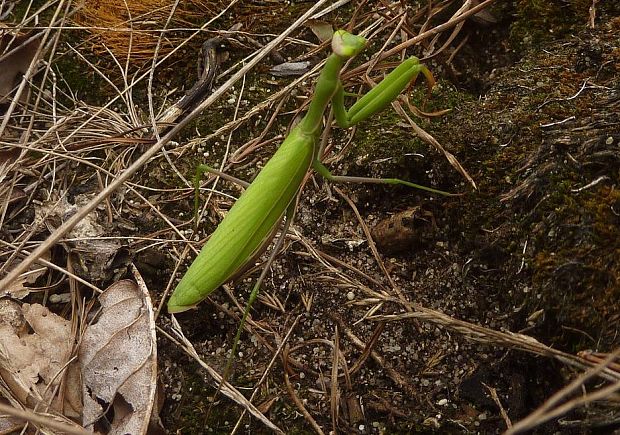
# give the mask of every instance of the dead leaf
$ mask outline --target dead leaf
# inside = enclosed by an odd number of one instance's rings
[[[37,289],[30,286],[36,282],[38,278],[44,275],[47,271],[47,267],[37,264],[33,264],[30,268],[7,286],[0,289],[0,297],[9,296],[18,299],[23,299],[29,294]],[[48,261],[50,260],[50,255],[47,251],[41,258]]]
[[[13,90],[17,88],[22,75],[26,73],[38,50],[40,43],[40,38],[37,36],[32,38],[28,35],[21,34],[17,35],[12,34],[6,29],[0,29],[0,53],[6,53],[0,56],[0,104],[6,102]],[[27,93],[22,93],[21,102],[26,97]]]
[[[77,224],[67,235],[67,239],[76,239],[64,242],[63,245],[73,260],[72,265],[77,275],[91,282],[104,282],[114,280],[125,273],[130,256],[128,250],[122,247],[118,239],[102,238],[101,236],[110,235],[110,230],[101,220],[98,213],[94,211],[89,214]],[[80,209],[91,197],[87,195],[76,195],[74,204],[70,204],[66,197],[47,202],[35,209],[35,224],[47,226],[51,233]]]
[[[489,26],[498,23],[498,19],[487,9],[482,9],[482,10],[473,15],[472,19],[477,23],[485,26]],[[475,0],[471,2],[471,7],[477,6],[480,2],[479,0]]]
[[[303,61],[299,62],[286,62],[275,66],[270,69],[270,74],[280,77],[289,76],[300,76],[304,74],[309,71],[312,65],[310,61]]]
[[[331,39],[334,32],[333,28],[331,24],[322,20],[310,19],[305,23],[317,37],[321,42],[329,41]]]
[[[100,295],[101,310],[95,322],[86,328],[79,350],[79,360],[82,372],[84,409],[83,416],[83,425],[90,430],[102,430],[107,427],[106,434],[145,434],[148,427],[154,405],[157,383],[156,342],[153,310],[147,289],[127,279],[113,284]]]
[[[62,385],[62,396],[71,396],[66,392],[76,385],[70,385],[65,381],[64,371],[72,369],[67,364],[71,358],[73,338],[70,321],[64,319],[38,304],[20,304],[12,300],[2,299],[0,305],[0,377],[8,389],[4,394],[10,393],[9,400],[13,399],[31,408],[37,406],[45,408],[51,403],[53,409],[68,414],[80,412],[81,404],[63,402],[57,392]]]

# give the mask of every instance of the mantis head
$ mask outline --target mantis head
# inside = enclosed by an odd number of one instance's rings
[[[366,44],[366,39],[361,36],[354,35],[344,30],[337,30],[334,34],[332,40],[332,51],[339,56],[346,58],[350,58],[362,51]]]

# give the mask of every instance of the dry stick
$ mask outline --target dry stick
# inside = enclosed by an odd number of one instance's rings
[[[294,388],[290,380],[288,372],[288,366],[287,362],[288,358],[288,350],[286,347],[282,355],[284,370],[284,379],[289,395],[300,412],[309,423],[317,434],[324,435],[323,431],[314,418],[313,418],[295,392]]]
[[[60,422],[44,415],[27,410],[21,410],[9,405],[0,402],[0,412],[35,424],[41,426],[52,428],[67,434],[78,435],[92,435],[92,433],[76,425],[74,426]]]
[[[170,220],[156,207],[149,201],[134,187],[132,183],[128,183],[127,188],[138,197],[154,211],[157,215],[161,217],[163,221],[167,223],[172,230],[184,241],[187,242],[186,238]],[[89,161],[55,152],[50,150],[39,149],[38,152],[55,156],[77,162],[84,165],[94,168],[97,172],[103,172],[110,177],[114,177],[114,174],[103,168]],[[24,241],[11,256],[10,258],[17,256],[21,247],[26,241]],[[20,145],[11,145],[15,148],[22,148],[27,150],[31,147]],[[194,247],[194,252],[198,252]],[[188,246],[192,247],[191,242]],[[142,186],[136,185],[137,188]],[[0,271],[3,269],[0,266]],[[104,200],[108,197],[106,196]],[[24,261],[28,259],[27,257]]]
[[[374,257],[382,271],[386,277],[391,287],[402,301],[406,304],[407,300],[398,286],[396,286],[378,252],[376,246],[369,229],[359,212],[356,206],[350,198],[342,192],[339,188],[334,186],[334,190],[345,200],[354,212],[362,228]]]
[[[399,52],[443,31],[455,26],[459,23],[474,15],[484,9],[496,0],[486,0],[461,15],[416,36],[398,45],[383,53],[379,57],[379,61],[383,60]],[[344,74],[345,79],[360,73],[366,69],[375,60],[373,59],[351,70]]]
[[[180,327],[173,315],[172,318],[172,329],[176,338],[158,326],[156,327],[159,332],[178,346],[188,355],[201,365],[214,380],[219,383],[224,382],[221,388],[221,392],[226,396],[243,407],[266,426],[274,432],[278,434],[285,434],[281,430],[266,417],[242,394],[232,385],[224,381],[220,374],[200,358],[196,350],[189,340],[184,336]]]
[[[13,113],[19,102],[21,94],[22,94],[27,84],[34,75],[36,71],[39,59],[43,51],[48,37],[52,29],[48,27],[45,31],[38,48],[25,74],[24,75],[9,107],[4,115],[3,121],[0,125],[0,137],[2,137],[5,129]],[[61,10],[65,0],[61,0],[52,18],[51,23],[55,23],[59,13]]]
[[[336,324],[334,337],[333,352],[330,388],[330,410],[332,422],[332,429],[334,434],[338,434],[338,423],[340,395],[341,395],[338,380],[339,357],[340,347],[340,342],[338,326]]]
[[[55,244],[78,223],[125,182],[139,169],[151,159],[155,154],[200,113],[215,102],[234,84],[265,57],[295,29],[328,0],[320,0],[289,27],[260,51],[255,58],[250,61],[205,100],[158,141],[147,150],[130,166],[122,173],[104,190],[97,195],[74,215],[59,227],[36,249],[23,261],[19,264],[0,281],[0,289],[6,287]]]
[[[515,434],[529,430],[553,418],[561,415],[580,405],[589,403],[610,396],[620,388],[620,381],[598,390],[592,393],[577,397],[561,405],[557,405],[570,394],[576,391],[588,381],[610,365],[620,353],[620,348],[618,348],[596,366],[591,368],[552,396],[536,410],[526,417],[511,427],[506,432],[507,435]]]
[[[489,391],[489,393],[496,404],[500,411],[500,413],[508,429],[512,428],[512,423],[507,413],[500,400],[496,389],[484,383],[481,384]]]
[[[250,404],[254,400],[258,392],[258,387],[263,384],[269,374],[271,369],[275,363],[277,358],[281,353],[284,348],[288,343],[289,339],[297,325],[299,321],[302,317],[302,315],[298,315],[293,322],[284,338],[282,340],[272,357],[259,380],[255,385],[253,392],[249,400]],[[231,435],[235,434],[241,425],[243,419],[247,412],[247,409],[244,409],[231,433]]]
[[[65,139],[65,143],[80,131],[80,130],[104,111],[109,110],[108,107],[121,98],[126,102],[124,94],[130,92],[135,85],[149,75],[149,70],[141,75],[136,79],[127,87],[116,96],[107,102],[105,106],[98,109],[96,113],[92,115],[71,133]],[[203,31],[209,25],[227,12],[238,0],[232,0],[227,6],[198,29],[189,29],[193,31],[193,33],[159,61],[158,66],[187,44],[189,40]],[[33,144],[39,143],[40,139],[37,139]],[[116,58],[112,56],[115,62],[117,62]],[[117,114],[112,111],[113,116]],[[109,28],[105,28],[105,30],[110,30]],[[98,70],[94,68],[96,72]],[[112,84],[113,87],[116,86]]]
[[[396,321],[401,322],[406,319],[416,319],[431,323],[456,332],[473,341],[486,344],[492,344],[531,353],[539,356],[552,357],[563,363],[583,370],[595,366],[593,362],[572,354],[561,351],[545,345],[534,338],[523,334],[508,332],[502,332],[457,319],[436,310],[426,308],[418,304],[410,303],[409,306],[415,311],[405,313],[389,315],[376,315],[369,318],[369,320],[388,322]],[[620,374],[608,368],[604,368],[597,374],[606,380],[616,382],[620,380]],[[392,297],[389,301],[401,304],[404,302]]]
[[[427,143],[431,145],[437,150],[443,154],[450,164],[455,169],[472,185],[474,189],[477,189],[477,185],[473,179],[452,153],[448,151],[431,135],[415,123],[404,110],[397,100],[393,105],[397,112],[407,120],[418,137]],[[403,98],[408,105],[411,106],[406,96]]]
[[[83,279],[67,270],[51,262],[44,259],[38,259],[35,261],[46,267],[57,271],[67,276],[68,278],[73,279],[90,288],[98,293],[104,292],[96,286]],[[0,245],[3,245],[15,250],[17,250],[17,246],[11,243],[0,240]],[[23,250],[21,251],[27,255],[29,255],[29,251]]]
[[[401,386],[409,394],[413,397],[417,396],[417,391],[408,381],[406,376],[400,373],[385,360],[377,351],[373,350],[377,340],[383,329],[383,323],[380,329],[375,330],[370,340],[364,341],[357,337],[348,325],[340,318],[334,315],[330,315],[331,319],[337,322],[344,332],[347,337],[362,353],[359,359],[354,364],[350,372],[357,371],[367,359],[369,356],[381,367],[385,370],[389,377],[393,380],[395,384]]]
[[[343,74],[343,79],[349,78],[361,73],[373,63],[383,60],[405,49],[456,25],[490,5],[495,0],[487,0],[463,14],[447,22],[427,31],[396,46],[380,55],[377,61],[373,59],[359,66],[348,71]],[[205,137],[203,141],[207,141],[219,136],[225,132],[250,118],[271,104],[272,101],[287,93],[299,83],[315,71],[319,69],[322,63],[315,65],[315,69],[300,77],[271,97],[266,101],[249,110],[244,116],[239,119],[237,123],[230,122],[223,126],[213,133]]]
[[[436,56],[448,47],[456,37],[462,28],[465,22],[461,22],[456,25],[451,34],[441,47],[436,51],[423,58],[423,60],[426,60]],[[457,17],[461,14],[465,12],[469,8],[471,1],[467,0],[458,11],[454,13],[451,19]],[[430,44],[434,51],[434,42],[439,36],[438,34]]]

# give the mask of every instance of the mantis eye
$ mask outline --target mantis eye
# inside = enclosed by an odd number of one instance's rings
[[[333,52],[342,57],[349,58],[358,54],[366,45],[366,39],[360,36],[354,35],[344,30],[337,30],[334,34],[332,40],[332,48]]]

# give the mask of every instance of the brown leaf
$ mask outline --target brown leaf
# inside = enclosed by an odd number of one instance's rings
[[[47,267],[37,264],[33,264],[26,273],[25,272],[7,286],[0,289],[0,297],[6,296],[10,296],[17,299],[23,299],[32,291],[38,290],[30,286],[35,283],[40,276],[44,275],[47,270]],[[45,260],[50,260],[50,254],[46,253],[41,257]]]
[[[11,397],[30,407],[41,404],[54,403],[53,397],[64,376],[61,376],[71,356],[72,342],[71,323],[38,304],[20,304],[11,300],[5,299],[0,302],[0,376],[10,391]],[[57,400],[53,407],[59,411],[62,407]]]
[[[95,210],[89,214],[77,224],[69,233],[67,239],[75,239],[66,241],[63,245],[73,260],[74,272],[79,276],[91,282],[108,282],[123,274],[129,257],[127,250],[122,247],[118,239],[101,238],[101,236],[110,234],[110,230],[102,220]],[[35,209],[35,224],[45,224],[52,232],[74,214],[81,207],[91,199],[89,195],[76,195],[74,204],[69,203],[65,197],[47,202]]]
[[[82,372],[84,409],[83,416],[83,424],[87,429],[98,430],[109,427],[107,433],[122,434],[146,434],[154,404],[157,382],[156,349],[154,315],[148,292],[144,287],[140,288],[133,281],[123,280],[113,284],[100,295],[101,310],[95,322],[86,329],[79,350],[79,360]],[[110,417],[109,410],[113,410],[114,415],[106,422],[106,416]]]
[[[317,37],[321,42],[329,41],[331,39],[334,32],[332,25],[328,22],[320,20],[312,19],[305,23]]]
[[[8,100],[9,95],[19,84],[21,77],[28,69],[38,50],[40,43],[40,38],[31,38],[26,35],[19,35],[15,36],[7,31],[0,30],[0,53],[6,53],[0,57],[0,104]],[[21,93],[24,98],[27,93]]]

